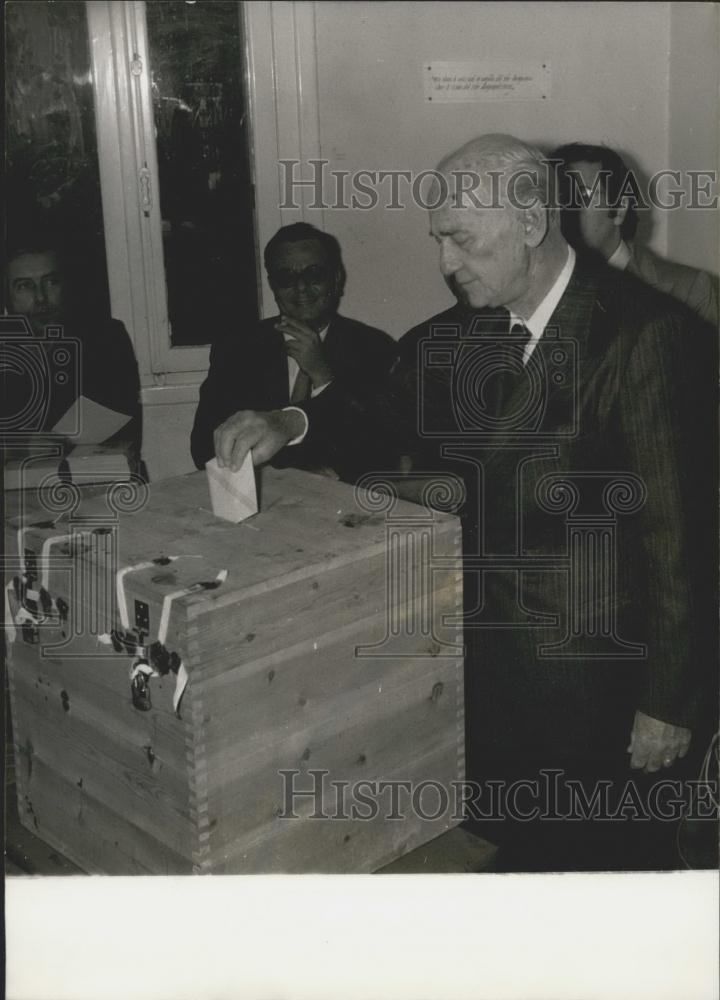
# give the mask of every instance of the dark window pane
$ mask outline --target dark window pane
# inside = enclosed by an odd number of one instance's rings
[[[239,3],[188,4],[184,2],[151,2],[146,5],[160,183],[160,201],[172,346],[206,345],[215,336],[257,320],[258,313],[257,273],[248,149],[249,137],[243,81],[243,52]]]
[[[5,5],[6,47],[6,237],[8,249],[40,242],[55,244],[63,253],[70,305],[87,313],[96,309],[109,314],[109,302],[92,86],[85,4],[81,2],[24,2],[13,0]]]

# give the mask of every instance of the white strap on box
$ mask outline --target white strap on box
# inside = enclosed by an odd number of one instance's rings
[[[71,541],[79,535],[83,535],[90,534],[90,532],[77,532],[74,534],[67,534],[48,537],[44,542],[41,551],[40,561],[41,585],[43,589],[48,590],[50,569],[49,558],[51,548],[55,545]]]
[[[17,530],[18,551],[22,572],[25,573],[24,539],[24,535],[30,528],[30,526],[22,526]]]
[[[17,637],[16,625],[21,627],[26,624],[37,626],[43,624],[47,619],[46,615],[36,614],[28,610],[21,603],[14,614],[10,604],[10,592],[14,589],[12,581],[4,589],[5,599],[5,615],[4,628],[10,644],[14,643]],[[39,592],[32,590],[26,590],[25,596],[29,599],[38,602],[40,597]]]
[[[40,590],[32,588],[26,588],[24,596],[30,600],[40,603],[40,591],[43,590],[48,591],[50,569],[48,556],[51,546],[57,543],[71,540],[73,536],[69,535],[61,535],[47,538],[43,545],[38,563],[40,575]],[[17,531],[18,558],[23,578],[27,582],[27,570],[24,539],[25,533],[32,529],[33,525],[23,525]],[[37,624],[46,620],[46,615],[34,615],[21,605],[14,617],[14,624],[20,625],[27,624]],[[5,619],[6,629],[10,642],[14,642],[16,637],[16,631],[10,622],[13,618],[9,603],[9,589],[13,586],[11,582],[6,589],[5,598]],[[55,600],[51,598],[52,607],[55,607]]]
[[[167,635],[171,610],[173,601],[181,597],[188,596],[198,591],[202,588],[196,583],[180,590],[165,595],[161,611],[161,615],[158,633],[158,641],[164,645]],[[221,570],[217,575],[215,579],[217,583],[223,583],[227,578],[228,574],[228,570]]]
[[[38,567],[40,575],[40,588],[48,592],[49,586],[50,564],[50,552],[53,546],[64,543],[69,543],[79,536],[91,535],[92,531],[77,531],[71,534],[49,536],[43,543],[38,563]],[[27,577],[27,569],[25,557],[24,534],[34,526],[30,525],[18,528],[18,553],[23,575]],[[27,591],[28,596],[34,600],[33,592]]]
[[[168,630],[173,601],[181,597],[187,596],[198,591],[199,587],[196,583],[186,588],[165,595],[161,611],[160,625],[158,631],[158,641],[164,646]],[[188,674],[181,659],[176,678],[176,687],[173,699],[173,706],[176,712],[183,694],[188,682]],[[215,578],[219,584],[227,580],[228,570],[221,570]]]
[[[116,573],[116,589],[119,614],[123,628],[127,630],[130,628],[124,582],[125,577],[131,573],[158,566],[156,561],[148,561],[123,568]],[[161,645],[165,645],[173,601],[196,592],[199,588],[197,583],[164,596],[157,639]],[[179,705],[188,682],[188,674],[181,659],[176,676],[176,684],[173,699],[173,708],[177,714]],[[160,676],[148,664],[142,663],[131,668],[130,675],[132,681],[139,671],[149,676]],[[203,558],[198,555],[164,557],[171,562],[176,561],[180,558]],[[216,577],[216,581],[224,582],[228,574],[228,570],[221,570]]]
[[[144,561],[144,562],[124,567],[117,571],[116,576],[116,594],[118,607],[118,611],[123,629],[129,630],[130,626],[127,604],[124,585],[124,578],[129,574],[157,566],[154,561]],[[175,561],[179,557],[172,556],[167,557],[170,562]]]

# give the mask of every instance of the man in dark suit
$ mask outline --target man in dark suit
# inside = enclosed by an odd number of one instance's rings
[[[623,197],[623,192],[627,192],[629,170],[619,154],[608,147],[576,143],[557,147],[550,157],[553,161],[560,161],[562,178],[565,182],[565,197],[562,203],[569,206],[563,217],[563,229],[566,237],[576,250],[597,253],[619,270],[626,270],[648,284],[685,304],[707,323],[718,326],[718,282],[709,273],[664,259],[645,246],[631,241],[637,226],[637,214],[628,197]],[[573,200],[572,184],[580,186],[584,199]]]
[[[7,280],[7,307],[10,314],[24,318],[36,343],[25,351],[28,357],[35,353],[37,368],[25,370],[11,361],[3,367],[0,381],[4,424],[9,428],[19,422],[12,418],[27,409],[37,411],[31,423],[28,444],[32,442],[33,435],[47,435],[75,401],[82,396],[109,409],[126,418],[123,427],[103,442],[103,450],[125,453],[131,470],[145,476],[141,456],[142,421],[138,367],[131,341],[122,323],[87,307],[78,286],[84,273],[68,279],[70,254],[53,233],[36,232],[15,240],[8,251]],[[74,372],[72,363],[58,366],[52,358],[57,343],[46,337],[47,327],[60,329],[73,344],[71,358],[78,351],[78,369]],[[41,390],[42,406],[32,406],[33,388]],[[16,331],[6,327],[10,336],[25,336],[23,323]],[[32,386],[39,377],[41,385]]]
[[[439,165],[447,195],[431,213],[431,233],[440,247],[440,267],[465,303],[410,332],[401,341],[398,361],[382,388],[353,400],[336,385],[298,412],[235,415],[217,432],[218,459],[234,468],[251,447],[256,464],[305,431],[331,453],[360,436],[396,434],[399,449],[412,454],[416,468],[436,469],[438,458],[463,476],[467,489],[463,529],[465,584],[467,764],[481,794],[468,813],[480,829],[505,846],[505,870],[670,867],[668,807],[655,775],[679,773],[680,761],[715,721],[714,567],[708,537],[714,538],[715,452],[708,429],[715,404],[710,337],[687,339],[695,320],[689,311],[622,272],[577,259],[562,235],[543,154],[512,137],[490,135],[471,142]],[[645,824],[643,809],[659,819]]]
[[[306,223],[298,223],[281,228],[265,246],[265,268],[281,315],[262,321],[251,331],[234,331],[212,345],[209,373],[200,390],[200,399],[191,436],[192,457],[199,469],[215,454],[214,431],[230,416],[240,410],[262,410],[302,403],[322,392],[336,378],[356,389],[386,372],[394,356],[395,344],[385,333],[336,313],[346,279],[338,240]],[[366,466],[365,448],[359,447],[338,457],[331,469],[343,479],[354,480]],[[310,449],[301,447],[285,454],[290,464],[330,472],[327,464],[315,461]]]

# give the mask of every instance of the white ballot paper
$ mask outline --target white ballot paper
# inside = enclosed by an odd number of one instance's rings
[[[72,438],[77,444],[99,444],[117,433],[131,418],[130,416],[108,408],[87,397],[80,395],[52,429],[52,433]]]
[[[248,452],[241,467],[236,473],[227,468],[220,468],[215,457],[207,462],[205,467],[207,474],[213,513],[218,517],[237,523],[258,512],[255,478],[251,452]]]

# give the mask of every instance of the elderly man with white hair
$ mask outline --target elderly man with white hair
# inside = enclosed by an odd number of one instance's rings
[[[467,775],[477,784],[468,806],[469,822],[504,846],[503,870],[635,869],[673,867],[670,811],[667,779],[681,775],[682,759],[713,727],[714,658],[713,617],[715,578],[708,542],[714,537],[715,450],[707,432],[715,405],[711,338],[696,338],[688,350],[686,311],[626,273],[578,260],[561,233],[551,171],[538,150],[508,135],[486,135],[470,142],[440,162],[431,198],[430,233],[439,248],[440,268],[461,302],[406,334],[393,373],[362,396],[333,387],[300,409],[233,415],[216,432],[217,459],[235,468],[251,448],[256,465],[307,433],[331,455],[358,438],[396,436],[398,454],[411,455],[416,471],[450,468],[464,477],[468,498],[463,512],[466,658]]]

